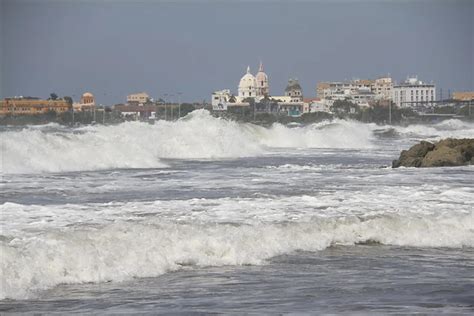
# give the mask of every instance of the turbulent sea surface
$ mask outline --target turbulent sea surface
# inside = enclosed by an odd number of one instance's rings
[[[72,129],[56,125],[0,128],[1,145],[0,246],[0,312],[41,313],[288,313],[470,314],[474,312],[474,172],[473,166],[449,168],[390,168],[391,161],[404,149],[421,140],[435,140],[447,137],[474,137],[474,124],[453,120],[427,126],[391,127],[344,121],[327,122],[292,128],[277,124],[269,128],[217,119],[202,111],[196,111],[178,122],[126,123],[115,126],[91,126]]]

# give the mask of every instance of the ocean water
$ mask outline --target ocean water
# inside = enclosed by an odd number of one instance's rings
[[[0,312],[41,313],[236,313],[286,313],[473,314],[474,307],[474,167],[434,168],[390,168],[391,161],[404,149],[421,140],[435,140],[447,137],[474,137],[474,124],[453,120],[426,126],[390,127],[346,121],[336,121],[291,128],[277,124],[269,128],[212,118],[206,111],[196,111],[178,122],[129,123],[113,126],[91,126],[72,129],[56,125],[1,128],[0,263]]]

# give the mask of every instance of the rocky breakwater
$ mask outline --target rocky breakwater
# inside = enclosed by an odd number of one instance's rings
[[[392,162],[392,167],[395,168],[402,166],[407,167],[431,167],[454,166],[460,166],[474,164],[474,139],[470,138],[462,139],[456,139],[448,138],[435,143],[431,143],[426,141],[421,141],[420,143],[413,146],[408,150],[403,150],[400,155],[399,159]]]

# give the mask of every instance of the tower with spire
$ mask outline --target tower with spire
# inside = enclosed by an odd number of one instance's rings
[[[257,91],[257,96],[268,96],[269,94],[269,86],[268,77],[266,73],[264,71],[263,63],[260,61],[259,71],[256,75]]]

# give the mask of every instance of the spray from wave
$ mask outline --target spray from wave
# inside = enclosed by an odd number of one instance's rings
[[[376,134],[382,137],[400,137],[408,139],[414,139],[418,140],[421,139],[431,141],[436,141],[445,138],[453,137],[458,138],[470,138],[474,137],[474,124],[472,123],[454,119],[450,119],[434,124],[415,124],[407,126],[382,126],[375,128]]]
[[[1,173],[25,173],[58,172],[124,168],[154,168],[167,167],[159,158],[194,159],[211,159],[234,158],[260,155],[275,147],[296,148],[367,148],[371,146],[371,132],[370,127],[360,123],[343,121],[329,124],[328,122],[297,128],[289,128],[277,123],[270,128],[224,120],[212,117],[207,111],[202,110],[193,112],[183,119],[175,122],[159,121],[154,125],[143,123],[131,122],[113,126],[91,126],[72,130],[47,126],[43,128],[33,127],[17,130],[9,130],[1,132],[2,144],[2,154],[0,158]]]
[[[0,297],[21,299],[31,297],[35,291],[49,288],[59,284],[130,280],[135,277],[152,277],[187,266],[209,266],[261,264],[271,257],[299,250],[318,251],[336,244],[350,245],[358,243],[375,242],[390,245],[428,247],[474,247],[474,218],[473,213],[447,217],[391,214],[364,217],[314,218],[308,222],[234,224],[174,223],[161,220],[151,221],[145,224],[121,222],[94,229],[53,230],[30,238],[17,238],[10,241],[0,240],[0,250],[2,254],[0,277],[1,281]]]

